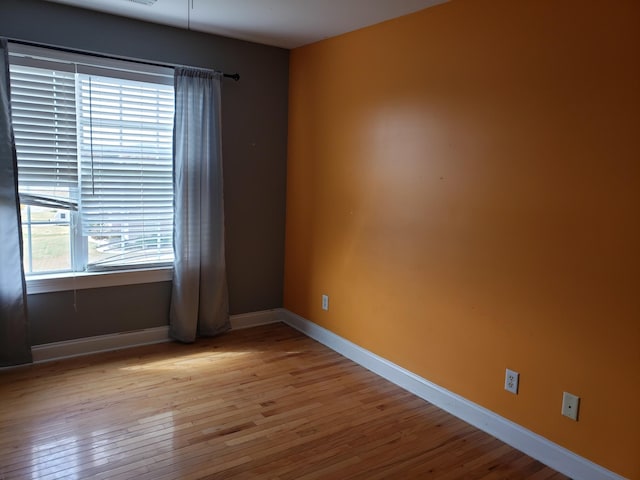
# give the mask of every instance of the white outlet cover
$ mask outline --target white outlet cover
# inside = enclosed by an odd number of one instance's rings
[[[326,311],[328,311],[329,307],[329,296],[323,294],[322,297],[322,309]]]
[[[563,392],[562,410],[561,414],[575,421],[578,421],[578,416],[580,399],[579,397],[567,392]]]
[[[505,390],[510,392],[514,394],[518,394],[519,380],[519,373],[510,369],[506,369],[505,378],[505,382],[504,386]]]

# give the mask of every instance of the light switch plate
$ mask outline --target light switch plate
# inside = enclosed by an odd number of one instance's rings
[[[567,392],[563,392],[562,411],[562,415],[572,419],[572,420],[577,421],[578,417],[580,399],[579,397]]]

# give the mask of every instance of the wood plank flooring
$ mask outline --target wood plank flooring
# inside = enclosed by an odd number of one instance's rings
[[[0,479],[179,479],[398,479],[559,480],[568,478],[379,377],[281,323],[231,332],[218,338],[201,340],[192,345],[169,343],[95,355],[0,372]]]

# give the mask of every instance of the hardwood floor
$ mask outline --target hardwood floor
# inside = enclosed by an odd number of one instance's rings
[[[369,479],[483,479],[559,480],[568,478],[377,376],[281,323],[234,332],[188,345],[170,343],[101,354],[0,372],[0,479],[57,478],[138,479]]]

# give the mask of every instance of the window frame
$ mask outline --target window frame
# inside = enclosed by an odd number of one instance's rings
[[[66,291],[72,291],[84,289],[102,288],[118,286],[173,281],[173,267],[158,267],[156,268],[143,268],[132,270],[121,270],[100,272],[96,271],[86,272],[70,272],[34,275],[26,278],[27,295]]]
[[[173,276],[173,266],[170,262],[133,266],[111,267],[87,271],[80,270],[88,259],[88,237],[83,236],[80,228],[74,228],[79,220],[80,213],[76,210],[68,209],[69,214],[71,271],[36,272],[26,275],[27,293],[32,294],[133,284],[171,281]],[[86,73],[130,80],[173,85],[173,68],[149,64],[132,60],[122,60],[49,48],[9,42],[9,52],[10,62],[25,66],[50,68],[58,63],[62,70],[68,70],[71,63],[76,73]]]

